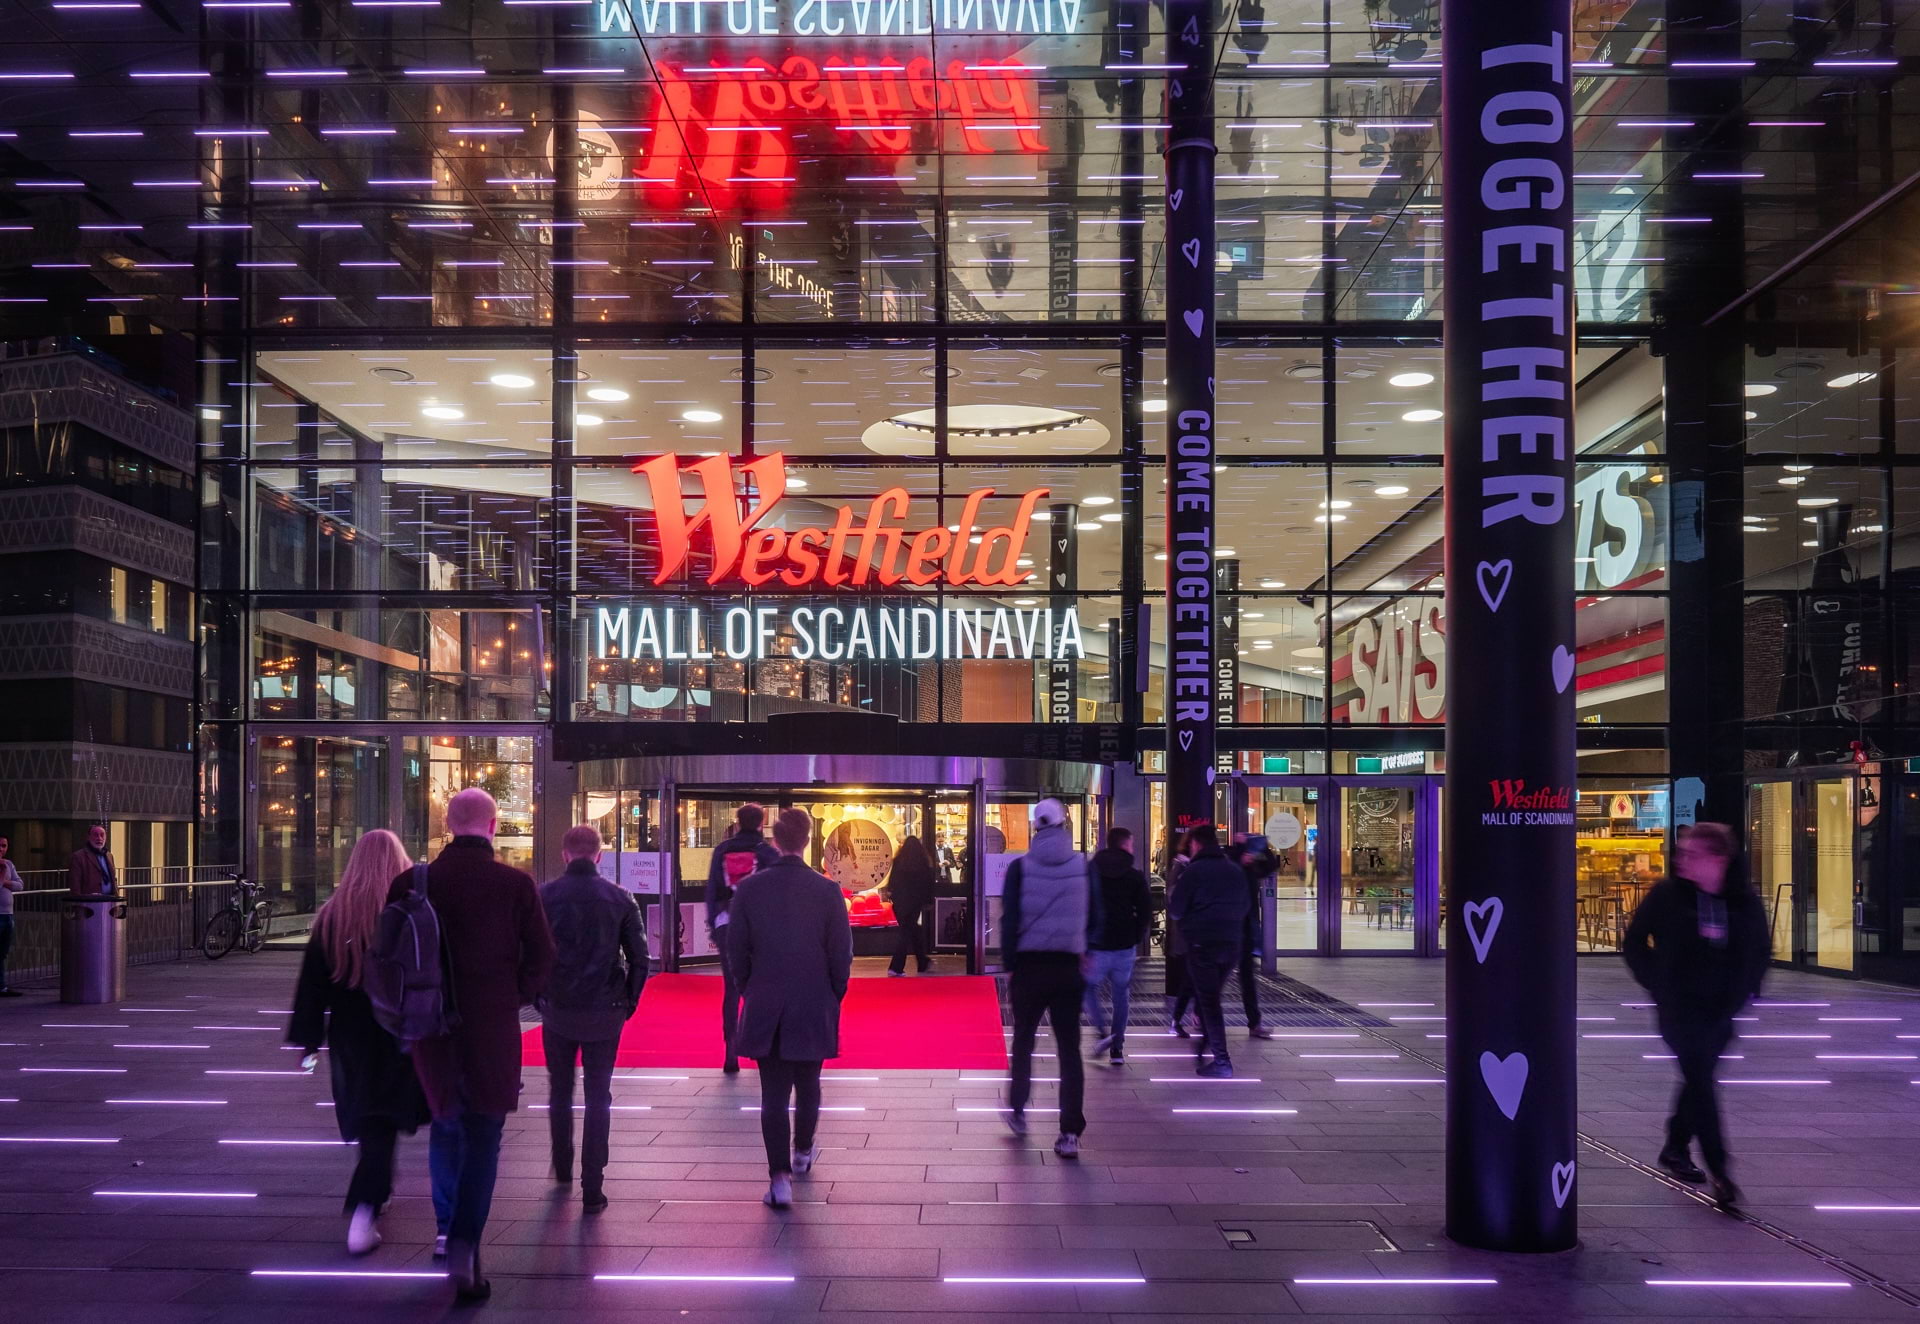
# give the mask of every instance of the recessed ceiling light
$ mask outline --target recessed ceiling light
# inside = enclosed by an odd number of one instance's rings
[[[1807,464],[1782,464],[1783,471],[1790,473],[1803,473],[1811,470],[1814,466]]]
[[[221,407],[202,405],[199,411],[200,418],[204,420],[219,421],[223,416]]]
[[[1801,546],[1807,548],[1817,548],[1821,545],[1816,538],[1815,540],[1805,540],[1801,542]]]
[[[1082,532],[1089,532],[1100,531],[1103,527],[1100,523],[1093,521],[1075,523],[1075,529]]]
[[[1757,419],[1759,415],[1756,411],[1750,409],[1743,411],[1744,421],[1753,421]]]
[[[1333,523],[1344,522],[1348,517],[1342,514],[1323,514],[1314,517],[1316,523]]]
[[[1834,505],[1838,503],[1838,498],[1829,496],[1810,496],[1797,498],[1796,504],[1803,508],[1820,508]]]
[[[1770,383],[1746,383],[1743,389],[1746,398],[1756,398],[1769,396],[1778,392],[1778,386]]]
[[[1152,559],[1158,562],[1164,562],[1168,560],[1168,555],[1163,552],[1159,553],[1155,553]]]
[[[1142,402],[1142,411],[1146,413],[1165,413],[1168,406],[1166,399],[1147,399]]]
[[[464,419],[464,412],[460,409],[449,406],[430,405],[422,408],[421,412],[423,416],[430,419],[451,421]]]
[[[680,417],[686,422],[703,424],[720,422],[723,416],[719,411],[703,408],[690,408],[683,411]]]
[[[604,422],[603,417],[591,413],[577,412],[575,416],[575,426],[586,427],[598,426]]]
[[[1855,371],[1838,376],[1827,381],[1826,385],[1833,389],[1845,389],[1874,379],[1878,374],[1871,371]]]
[[[1037,600],[1030,598],[1016,599],[1014,605],[1017,607],[1031,607],[1037,605]]]
[[[808,486],[807,480],[798,477],[788,476],[785,481],[788,489],[793,490],[805,490]]]
[[[1229,558],[1237,555],[1237,549],[1230,547],[1220,547],[1215,550],[1215,554],[1216,558]]]
[[[1779,484],[1783,486],[1797,486],[1803,484],[1807,481],[1805,477],[1800,475],[1795,475],[1784,477],[1778,480]]]
[[[1420,423],[1438,420],[1443,416],[1442,410],[1426,408],[1407,411],[1402,416],[1403,421],[1414,423]]]
[[[1114,497],[1103,495],[1093,495],[1082,498],[1082,503],[1089,506],[1106,506],[1114,503]]]
[[[1406,495],[1409,491],[1408,487],[1400,485],[1388,485],[1374,488],[1374,495],[1385,497],[1394,497]]]
[[[1353,503],[1349,500],[1341,499],[1332,499],[1320,503],[1320,509],[1326,509],[1341,510],[1351,508]]]
[[[1124,516],[1117,512],[1107,512],[1102,514],[1097,517],[1098,521],[1104,523],[1113,523],[1120,522]]]
[[[614,403],[629,400],[629,393],[618,388],[606,387],[595,387],[587,390],[586,395],[594,401]]]
[[[1285,587],[1285,582],[1274,579],[1264,579],[1259,582],[1259,587],[1265,589],[1281,589]]]
[[[1415,388],[1431,384],[1436,379],[1432,373],[1414,371],[1393,375],[1388,380],[1389,385],[1399,388]]]
[[[488,379],[489,383],[495,386],[512,389],[524,389],[534,385],[534,379],[527,375],[509,372],[499,372],[491,375]]]
[[[1761,523],[1766,517],[1755,514],[1745,514],[1741,516],[1743,523]]]

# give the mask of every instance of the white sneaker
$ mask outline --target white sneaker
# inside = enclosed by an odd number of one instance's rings
[[[447,1252],[447,1236],[442,1234],[436,1236],[434,1245],[433,1258],[438,1259],[445,1259]]]
[[[354,1255],[368,1254],[381,1244],[382,1238],[375,1225],[376,1209],[373,1205],[361,1204],[355,1207],[350,1218],[346,1241],[349,1252]]]
[[[763,1198],[763,1202],[772,1208],[781,1209],[788,1208],[792,1201],[792,1178],[786,1175],[772,1177],[769,1189]]]
[[[1079,1136],[1063,1133],[1058,1138],[1053,1148],[1055,1153],[1059,1157],[1067,1159],[1077,1159],[1079,1155]]]
[[[820,1155],[818,1145],[805,1150],[792,1150],[792,1167],[795,1175],[807,1175]]]

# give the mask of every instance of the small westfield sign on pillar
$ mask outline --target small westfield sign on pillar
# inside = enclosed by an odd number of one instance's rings
[[[1572,152],[1570,0],[1443,0],[1443,110],[1446,469],[1445,594],[1450,685],[1446,716],[1447,1232],[1463,1244],[1506,1251],[1555,1251],[1576,1241],[1574,800],[1576,793],[1575,726]]]

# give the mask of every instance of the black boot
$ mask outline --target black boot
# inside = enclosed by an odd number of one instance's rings
[[[491,1294],[490,1284],[481,1275],[478,1249],[475,1244],[450,1240],[447,1249],[448,1274],[455,1286],[456,1300],[460,1302],[476,1302],[488,1299]]]
[[[555,1184],[563,1186],[570,1185],[572,1180],[573,1156],[572,1151],[560,1150],[553,1150],[550,1175]]]
[[[1663,1149],[1658,1158],[1659,1165],[1672,1176],[1681,1181],[1697,1185],[1706,1182],[1707,1174],[1693,1163],[1686,1150]]]

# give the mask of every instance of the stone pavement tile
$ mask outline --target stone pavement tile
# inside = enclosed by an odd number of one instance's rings
[[[1050,1226],[923,1225],[916,1222],[908,1224],[864,1225],[858,1235],[857,1244],[870,1251],[900,1249],[968,1249],[993,1252],[1055,1247],[1067,1244],[1060,1235],[1060,1230]],[[782,1229],[776,1243],[783,1250],[846,1246],[850,1239],[844,1229],[817,1224],[799,1224]],[[1147,1238],[1144,1229],[1135,1234],[1144,1242]],[[1159,1228],[1156,1233],[1163,1237],[1169,1229]],[[1130,1243],[1119,1243],[1117,1248],[1126,1249]]]
[[[1148,1250],[1208,1250],[1223,1245],[1223,1237],[1217,1228],[1209,1226],[1169,1227],[1157,1224],[1125,1226],[1067,1226],[1044,1230],[1056,1233],[1062,1246],[1070,1249],[1143,1251]],[[1008,1229],[1027,1237],[1043,1229]],[[957,1230],[950,1227],[942,1231]]]
[[[920,1222],[927,1225],[954,1224],[1042,1225],[1059,1227],[1082,1226],[1147,1226],[1171,1224],[1173,1219],[1168,1206],[1148,1204],[1074,1204],[1000,1201],[971,1204],[928,1204],[921,1207]]]
[[[639,1271],[650,1274],[793,1274],[810,1280],[843,1277],[931,1279],[936,1276],[942,1257],[938,1249],[898,1249],[883,1255],[870,1254],[864,1244],[852,1248],[844,1244],[836,1247],[789,1247],[738,1249],[691,1247],[660,1247],[649,1250]]]
[[[123,1311],[156,1303],[207,1304],[196,1292],[230,1281],[230,1276],[197,1270],[145,1269],[120,1270],[92,1269],[69,1271],[15,1269],[0,1273],[0,1301],[12,1318],[54,1320],[70,1306],[119,1304]]]

